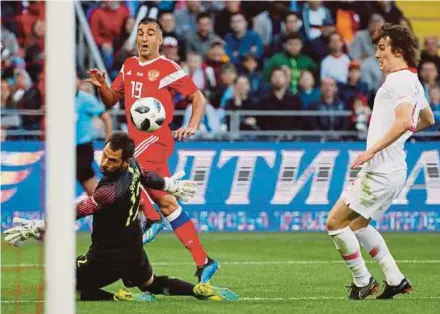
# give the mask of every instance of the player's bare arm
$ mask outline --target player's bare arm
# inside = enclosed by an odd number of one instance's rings
[[[393,124],[387,133],[374,145],[366,151],[358,155],[354,162],[352,163],[351,168],[356,168],[362,165],[372,159],[376,154],[384,149],[389,146],[402,136],[405,132],[409,130],[413,127],[413,123],[411,118],[411,114],[413,107],[410,103],[400,103],[395,109],[396,118]]]
[[[182,127],[174,132],[174,137],[180,141],[184,140],[194,135],[199,126],[205,111],[205,107],[206,99],[201,91],[198,90],[189,96],[192,101],[192,114],[189,123],[187,127]]]
[[[420,111],[417,126],[415,132],[417,132],[427,128],[435,124],[434,114],[433,113],[430,107],[431,106],[428,106],[426,107]]]
[[[107,85],[105,73],[98,70],[98,69],[94,68],[87,71],[89,77],[86,81],[91,83],[98,88],[99,93],[101,99],[107,108],[113,107],[124,95],[114,90]]]

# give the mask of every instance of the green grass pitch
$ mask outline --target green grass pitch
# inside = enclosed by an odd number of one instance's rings
[[[337,252],[328,236],[323,233],[214,233],[200,235],[210,255],[220,261],[222,269],[214,278],[214,284],[231,288],[240,295],[241,300],[236,302],[206,302],[188,298],[179,298],[159,296],[157,302],[148,303],[108,302],[77,302],[77,313],[109,314],[116,313],[296,313],[440,313],[440,233],[423,234],[411,233],[386,233],[385,238],[401,269],[412,282],[415,289],[412,294],[400,296],[391,301],[370,300],[358,301],[348,301],[346,286],[352,281],[348,271],[341,262]],[[39,244],[32,242],[17,250],[2,244],[1,312],[5,314],[16,313],[36,313],[37,288],[42,269],[25,267],[18,280],[14,265],[18,262],[29,265],[39,264]],[[157,274],[165,274],[195,282],[193,275],[195,271],[190,255],[172,233],[163,233],[151,244],[147,246],[148,253]],[[85,253],[89,244],[89,234],[81,233],[77,239],[78,254]],[[364,251],[363,256],[367,261],[369,269],[378,281],[382,281],[383,277],[378,267]],[[114,291],[123,285],[118,282],[105,289]],[[19,281],[22,291],[21,295],[13,295]]]

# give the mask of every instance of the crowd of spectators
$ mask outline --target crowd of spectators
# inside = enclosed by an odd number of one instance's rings
[[[83,1],[82,6],[88,18],[91,32],[99,48],[109,75],[114,78],[127,57],[135,55],[136,49],[132,34],[137,14],[142,7],[150,17],[156,17],[162,25],[164,40],[161,53],[183,67],[208,99],[206,114],[201,127],[203,137],[229,131],[231,118],[224,112],[243,110],[323,111],[329,114],[318,116],[243,116],[239,122],[241,130],[358,130],[360,139],[365,137],[375,94],[382,82],[382,77],[376,57],[371,35],[386,22],[401,24],[411,29],[411,25],[393,1],[379,1],[375,2],[353,1],[275,1],[271,2],[233,1]],[[2,108],[40,109],[44,107],[44,76],[42,63],[44,59],[44,2],[23,1],[14,3],[2,2]],[[426,96],[436,114],[436,121],[440,120],[440,94],[439,79],[440,63],[438,38],[424,37],[419,74],[426,91]],[[2,116],[2,125],[5,120],[8,128],[39,129],[42,117],[31,116],[28,120],[15,116]],[[185,116],[174,123],[185,123],[190,115],[191,103],[180,95],[175,95],[176,108],[186,110]],[[339,116],[331,113],[343,110],[351,110],[351,116]],[[439,124],[430,129],[439,129]]]

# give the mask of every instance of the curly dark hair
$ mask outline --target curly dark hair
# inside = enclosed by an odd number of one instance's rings
[[[135,149],[135,145],[133,140],[127,133],[123,132],[114,132],[111,136],[105,143],[105,145],[110,144],[110,148],[115,151],[119,150],[120,148],[122,151],[122,160],[125,161],[133,157],[133,156]]]
[[[418,46],[417,41],[414,36],[412,32],[406,27],[399,25],[393,25],[386,22],[379,30],[375,35],[373,41],[377,45],[381,38],[387,39],[387,36],[390,40],[391,50],[394,53],[400,53],[403,57],[409,67],[416,68],[420,60],[420,56],[418,50]]]

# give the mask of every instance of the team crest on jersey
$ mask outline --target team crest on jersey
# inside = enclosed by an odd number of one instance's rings
[[[153,81],[157,80],[160,74],[157,70],[152,70],[148,72],[148,79],[151,81]]]

